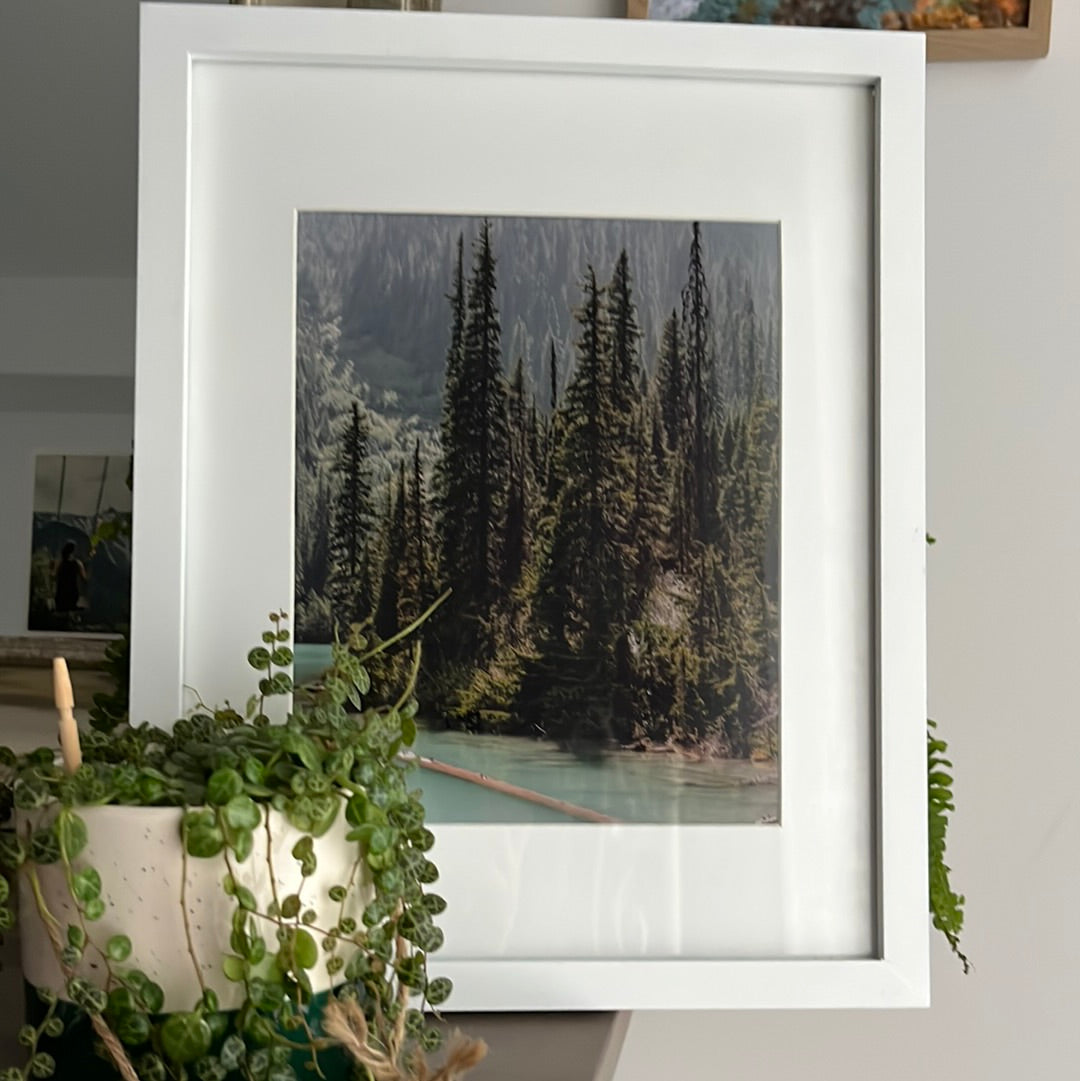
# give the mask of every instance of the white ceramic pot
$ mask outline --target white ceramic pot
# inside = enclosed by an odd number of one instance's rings
[[[125,965],[139,968],[164,989],[166,1012],[190,1010],[202,994],[188,943],[180,900],[184,861],[180,836],[181,808],[104,806],[77,809],[88,830],[89,842],[75,862],[76,869],[93,865],[101,875],[105,915],[87,926],[92,940],[102,946],[115,934],[129,936],[134,950]],[[316,872],[304,880],[290,850],[303,834],[290,825],[282,814],[270,812],[271,857],[279,898],[299,892],[303,908],[317,912],[311,931],[318,943],[323,938],[314,928],[331,929],[342,915],[360,921],[362,911],[374,893],[364,865],[357,872],[358,884],[344,910],[327,896],[331,886],[348,883],[357,854],[357,844],[344,840],[348,827],[341,812],[330,830],[315,842]],[[186,905],[192,946],[207,987],[217,992],[222,1009],[237,1009],[243,1000],[243,987],[224,978],[221,960],[230,950],[231,921],[236,903],[222,889],[227,870],[223,854],[207,859],[187,857]],[[24,977],[32,984],[64,993],[66,984],[25,874],[20,874],[19,918]],[[271,896],[266,828],[254,830],[254,850],[242,865],[232,860],[237,882],[251,889],[263,909]],[[78,921],[61,863],[36,868],[49,911],[60,921],[62,939],[67,925]],[[91,946],[85,950],[79,975],[102,987],[107,976],[100,955]],[[326,954],[320,950],[320,961],[309,973],[314,991],[325,991],[342,980],[326,973]],[[255,917],[270,953],[277,950],[274,923]],[[56,812],[17,815],[17,828],[23,833],[28,822]]]

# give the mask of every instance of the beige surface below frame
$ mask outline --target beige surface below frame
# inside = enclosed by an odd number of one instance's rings
[[[1049,49],[1052,0],[1030,0],[1029,21],[1026,28],[995,29],[974,31],[956,30],[927,31],[927,61],[1034,59],[1045,57]],[[627,14],[629,18],[647,18],[650,0],[627,0]]]

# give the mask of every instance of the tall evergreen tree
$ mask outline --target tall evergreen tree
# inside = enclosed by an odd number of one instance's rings
[[[523,359],[518,356],[510,383],[508,412],[510,421],[509,439],[510,461],[507,506],[503,544],[503,586],[508,593],[517,586],[527,565],[531,562],[533,554],[533,534],[536,494],[535,485],[537,449],[535,427],[535,403],[529,408],[526,401],[529,397],[524,370]]]
[[[709,289],[704,267],[700,223],[693,222],[687,284],[682,295],[691,427],[689,448],[691,456],[693,493],[692,502],[696,540],[703,542],[714,537],[716,524],[715,495],[711,470],[715,463],[715,446],[709,441],[715,437],[716,392],[715,352],[713,347]]]
[[[413,619],[428,607],[435,597],[435,589],[430,515],[428,510],[423,469],[420,453],[420,442],[418,438],[414,444],[409,505],[410,512],[408,522],[409,560],[415,583],[416,610]]]
[[[554,340],[550,338],[549,343],[549,414],[554,415],[558,407],[559,401],[559,373],[558,360]]]
[[[342,435],[333,469],[337,478],[338,490],[332,506],[329,551],[330,560],[329,589],[336,618],[346,623],[363,618],[370,613],[373,602],[371,570],[367,556],[368,540],[374,517],[371,495],[370,425],[366,410],[357,401],[353,401],[349,417]]]
[[[662,333],[657,369],[657,390],[668,450],[675,450],[681,437],[688,432],[690,426],[684,350],[678,315],[674,309],[665,321]]]
[[[501,333],[497,303],[496,260],[492,245],[490,221],[485,220],[474,244],[473,264],[465,304],[459,370],[452,370],[455,354],[449,354],[443,418],[439,533],[443,575],[454,596],[443,619],[443,643],[464,657],[489,655],[496,644],[491,638],[492,614],[502,598],[502,545],[507,507],[510,454],[506,380],[502,368]],[[460,280],[451,296],[455,322],[460,312]]]
[[[628,257],[624,247],[617,259],[611,281],[606,290],[606,298],[610,331],[610,389],[614,418],[623,438],[627,438],[634,421],[638,393],[643,372],[639,345],[641,333],[638,324]]]
[[[386,529],[386,543],[381,571],[379,597],[375,620],[375,628],[380,638],[385,639],[391,636],[407,623],[409,616],[409,570],[407,558],[408,534],[408,496],[405,477],[405,463],[402,459],[397,472],[396,491],[390,503],[390,511]],[[392,491],[396,486],[392,478],[389,484]]]
[[[659,404],[647,396],[642,402],[634,421],[634,494],[630,534],[635,558],[633,583],[635,602],[634,618],[644,601],[649,587],[665,556],[667,526],[671,512],[666,473],[667,455]]]
[[[464,236],[459,232],[450,293],[446,296],[451,308],[450,342],[446,353],[440,436],[442,451],[437,460],[434,483],[436,522],[441,543],[439,554],[443,579],[451,578],[453,568],[458,567],[465,544],[459,509],[466,498],[468,477],[460,468],[466,452],[465,422],[462,384],[465,355],[464,349],[467,312],[467,301],[464,271]]]

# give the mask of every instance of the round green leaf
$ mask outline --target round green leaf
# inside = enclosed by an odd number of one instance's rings
[[[187,851],[189,855],[198,858],[211,858],[219,854],[224,847],[225,841],[222,831],[216,827],[197,827],[187,831],[186,840]]]
[[[429,1026],[422,1034],[419,1041],[422,1048],[426,1053],[432,1053],[438,1050],[441,1046],[443,1042],[443,1033],[438,1029]]]
[[[0,865],[12,870],[18,869],[26,860],[26,849],[20,838],[15,834],[2,834],[0,838]]]
[[[224,957],[222,964],[224,974],[229,981],[234,982],[239,982],[243,981],[246,970],[246,964],[243,958],[238,956],[229,954]]]
[[[298,929],[295,934],[293,942],[293,954],[297,965],[303,969],[311,969],[318,963],[318,949],[314,938],[306,930]]]
[[[209,803],[218,806],[225,806],[235,797],[241,795],[244,789],[244,781],[240,773],[231,768],[224,768],[213,772],[207,782],[206,797]]]
[[[294,918],[299,914],[301,907],[300,897],[294,893],[284,898],[281,903],[281,914],[283,918],[290,919]]]
[[[424,911],[432,915],[440,915],[446,908],[446,902],[444,898],[435,894],[425,894],[421,901],[421,905]]]
[[[212,1039],[211,1029],[206,1021],[197,1013],[176,1013],[168,1016],[160,1027],[161,1045],[167,1056],[178,1064],[190,1063],[203,1056],[209,1051]]]
[[[432,1006],[437,1006],[445,1002],[449,997],[452,991],[452,981],[446,977],[439,977],[427,983],[426,992],[426,999]]]
[[[98,920],[104,915],[105,909],[105,904],[98,896],[88,901],[84,907],[84,914],[86,919],[92,922]]]
[[[219,1059],[223,1067],[228,1071],[238,1070],[246,1055],[246,1047],[242,1038],[235,1033],[226,1038],[219,1052]]]
[[[150,1036],[151,1027],[149,1019],[143,1012],[130,1012],[119,1018],[112,1027],[122,1042],[131,1047],[136,1047],[146,1042]]]
[[[232,797],[225,805],[222,813],[226,823],[234,830],[253,830],[262,822],[262,816],[257,804],[248,795],[241,794]]]
[[[44,865],[58,862],[61,858],[60,842],[54,825],[37,829],[31,837],[30,848],[30,858],[33,862]]]
[[[110,937],[106,944],[105,952],[110,960],[116,962],[122,962],[130,956],[132,949],[132,944],[130,940],[126,935],[119,934]]]
[[[149,1053],[142,1056],[136,1064],[137,1073],[141,1081],[166,1081],[167,1075],[166,1067],[159,1054]]]
[[[101,881],[100,876],[95,868],[86,868],[75,873],[71,883],[71,893],[75,900],[84,904],[93,899],[99,897],[101,890]]]
[[[139,994],[140,1000],[147,1011],[152,1014],[160,1013],[164,1004],[164,991],[156,982],[148,981]]]
[[[244,863],[253,850],[254,842],[253,831],[248,829],[236,830],[233,840],[232,846],[238,862]]]
[[[109,992],[107,1009],[111,1016],[119,1017],[137,1010],[134,993],[127,987],[118,987]]]
[[[37,1052],[32,1058],[29,1065],[31,1076],[35,1078],[49,1078],[54,1074],[56,1065],[54,1059],[50,1054],[43,1052]]]
[[[249,651],[247,658],[249,664],[254,670],[263,671],[269,668],[271,661],[271,655],[269,651],[262,647],[257,647]]]

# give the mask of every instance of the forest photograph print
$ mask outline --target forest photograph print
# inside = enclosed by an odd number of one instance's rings
[[[295,579],[296,679],[316,676],[328,663],[335,635],[360,622],[370,643],[388,642],[435,605],[422,626],[416,749],[430,818],[446,822],[775,823],[779,816],[780,233],[778,224],[302,212],[298,221],[296,356]],[[389,696],[408,685],[413,655],[395,642],[380,655],[371,676]]]

